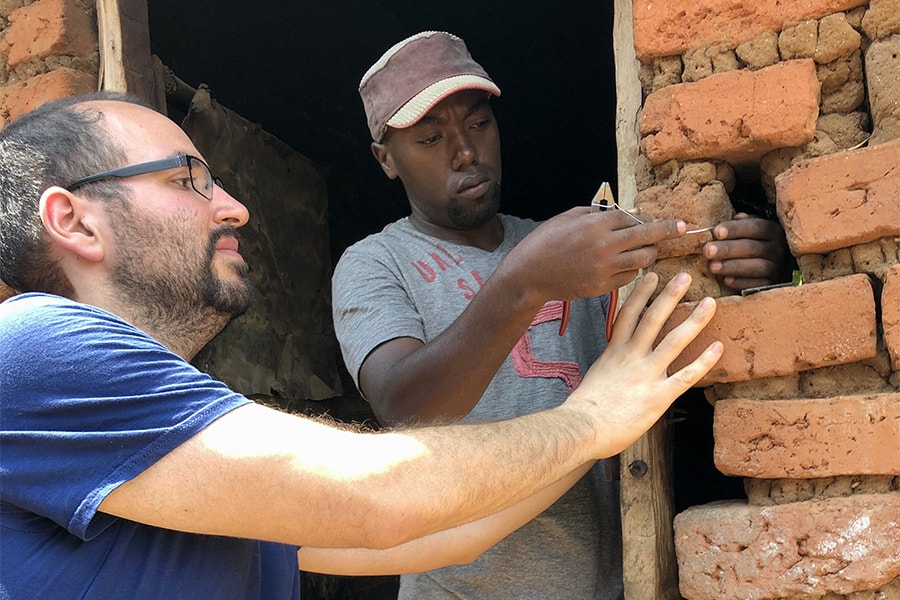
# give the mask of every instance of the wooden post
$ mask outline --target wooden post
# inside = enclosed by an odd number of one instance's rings
[[[680,596],[677,585],[677,571],[672,524],[674,510],[670,453],[666,425],[664,416],[652,429],[621,455],[621,509],[623,533],[624,589],[626,600],[678,600]],[[638,62],[635,56],[633,36],[633,0],[615,0],[613,39],[615,57],[617,102],[616,123],[618,192],[617,200],[624,207],[633,208],[637,192],[635,169],[640,152],[638,122],[642,101]],[[620,301],[628,295],[620,294]]]
[[[159,107],[155,70],[150,50],[150,39],[147,0],[96,0],[100,62],[99,89],[104,90],[127,92],[162,110],[166,107]]]

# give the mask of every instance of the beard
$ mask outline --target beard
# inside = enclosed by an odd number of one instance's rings
[[[465,230],[475,229],[487,223],[493,219],[499,210],[501,195],[501,191],[500,184],[498,183],[492,196],[486,199],[484,203],[480,204],[474,208],[463,207],[458,202],[451,200],[447,207],[447,215],[450,222],[455,228]]]
[[[187,215],[175,214],[156,221],[147,215],[134,215],[134,209],[127,205],[110,213],[114,231],[117,256],[112,268],[111,279],[119,298],[125,300],[156,327],[165,327],[173,331],[181,330],[195,334],[211,329],[217,331],[233,318],[247,311],[251,303],[252,291],[246,263],[229,262],[221,268],[230,270],[235,277],[226,278],[217,274],[214,268],[216,242],[224,236],[238,237],[234,227],[224,226],[212,232],[202,251],[197,251],[196,234],[183,225],[189,221]]]

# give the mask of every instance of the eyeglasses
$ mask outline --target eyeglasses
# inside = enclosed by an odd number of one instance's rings
[[[111,178],[125,178],[187,166],[192,188],[203,197],[211,201],[213,197],[213,190],[216,185],[223,187],[220,179],[213,177],[209,167],[204,161],[194,156],[184,154],[180,154],[170,158],[152,161],[124,167],[99,173],[81,178],[64,187],[71,192],[82,186],[91,183]]]

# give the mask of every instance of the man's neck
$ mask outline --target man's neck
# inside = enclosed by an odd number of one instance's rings
[[[490,221],[476,228],[470,229],[455,229],[437,226],[423,221],[412,214],[409,218],[410,223],[421,232],[439,239],[460,245],[475,247],[488,252],[492,252],[500,246],[504,239],[504,228],[499,215],[495,215]]]
[[[120,298],[100,297],[80,297],[77,293],[75,300],[100,308],[115,315],[144,332],[165,346],[174,353],[189,361],[216,335],[225,327],[232,317],[209,308],[201,309],[182,309],[178,307],[163,307],[147,305],[134,306]]]

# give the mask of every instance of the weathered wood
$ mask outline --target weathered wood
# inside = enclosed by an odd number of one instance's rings
[[[96,0],[100,61],[100,89],[127,92],[140,98],[159,109],[165,108],[157,106],[159,95],[156,89],[155,71],[150,49],[150,39],[147,0]]]
[[[621,455],[622,465],[621,471],[624,578],[626,600],[679,600],[673,530],[673,495],[671,475],[670,442],[665,421],[661,419],[652,429]]]
[[[662,420],[621,455],[621,507],[623,534],[624,586],[625,600],[679,600],[672,522],[674,513],[670,451],[666,422]],[[633,208],[637,192],[635,169],[640,152],[637,122],[642,100],[639,76],[639,64],[634,53],[632,0],[615,0],[613,43],[615,55],[617,104],[616,123],[618,191],[617,200],[623,207]],[[619,297],[627,297],[628,288]]]

